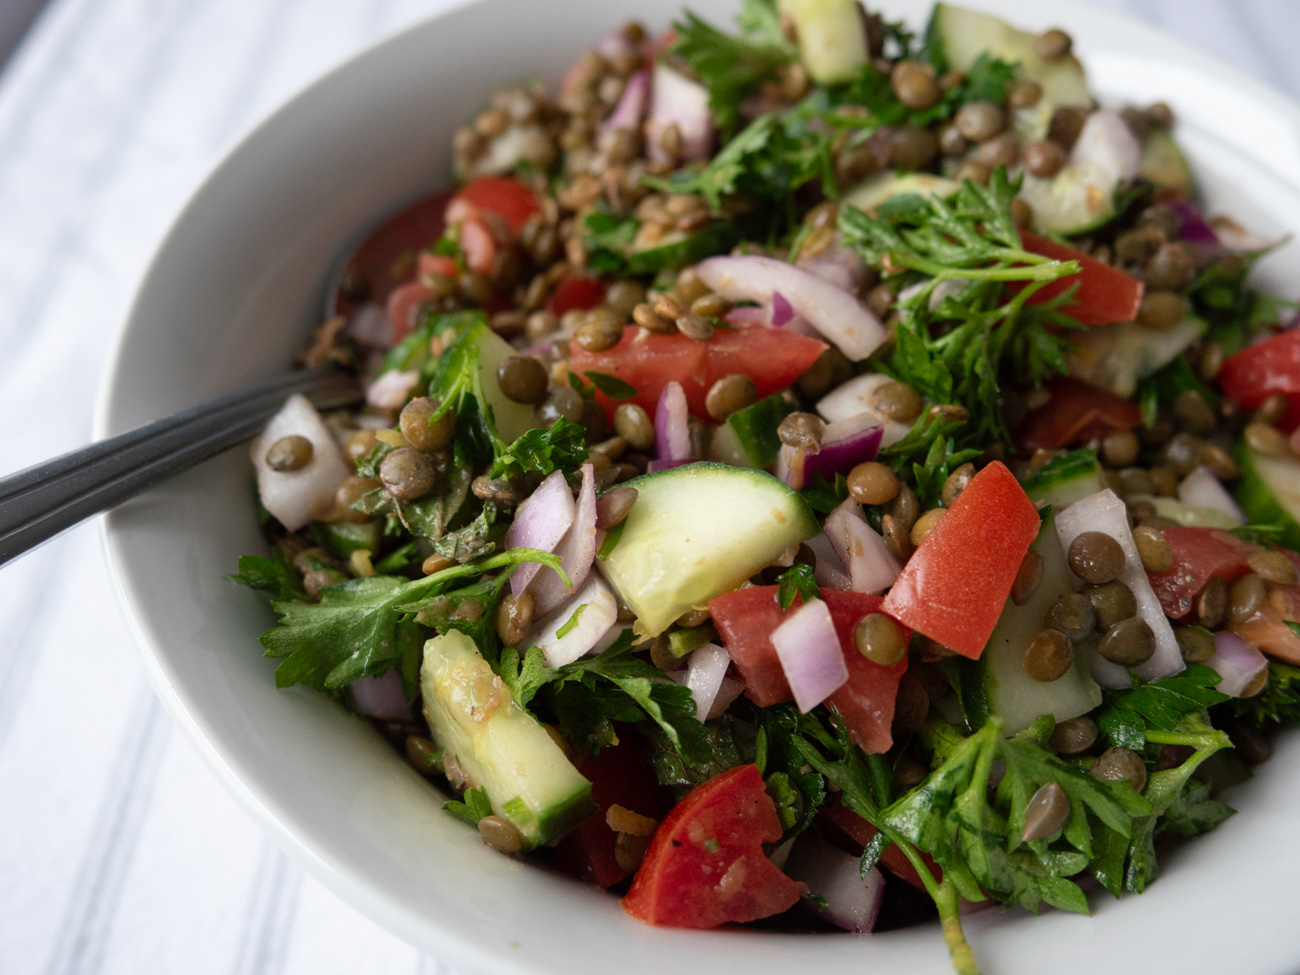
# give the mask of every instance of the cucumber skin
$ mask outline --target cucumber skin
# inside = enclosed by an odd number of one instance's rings
[[[639,637],[657,636],[683,613],[737,587],[794,541],[804,541],[819,533],[820,526],[804,498],[769,473],[705,460],[640,476],[622,484],[637,489],[641,495],[630,512],[620,541],[602,564],[603,573],[613,589],[638,617],[636,631]],[[694,516],[674,518],[681,505],[665,499],[662,489],[677,489],[687,497],[704,497],[716,512],[720,506],[730,509],[713,521]],[[779,517],[769,519],[765,528],[735,505],[752,501],[759,501],[758,514],[776,509]],[[683,549],[692,544],[701,547],[691,552],[689,564]],[[754,495],[736,489],[748,484],[757,489]],[[701,488],[700,477],[719,476]],[[723,483],[729,486],[721,499],[717,495]],[[726,559],[718,559],[718,548],[726,552]],[[667,572],[668,565],[679,567],[677,572]]]
[[[1237,502],[1253,524],[1277,524],[1283,527],[1283,533],[1276,539],[1279,544],[1293,550],[1300,550],[1300,524],[1292,514],[1284,508],[1258,470],[1252,451],[1244,442],[1239,443],[1235,452],[1240,470],[1240,476],[1235,493]]]
[[[684,239],[669,244],[627,252],[627,273],[632,274],[653,274],[662,270],[682,267],[729,250],[740,238],[734,223],[726,222],[708,226]]]
[[[778,395],[777,393],[733,413],[727,418],[727,423],[735,433],[742,448],[756,467],[767,468],[776,462],[781,444],[776,432],[780,423],[794,408]]]
[[[1047,501],[1054,509],[1059,510],[1080,499],[1101,490],[1105,485],[1101,477],[1101,468],[1094,450],[1080,449],[1050,461],[1024,482],[1024,489],[1032,501]]]

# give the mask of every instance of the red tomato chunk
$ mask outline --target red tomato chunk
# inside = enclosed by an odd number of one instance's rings
[[[1027,231],[1020,231],[1025,251],[1060,261],[1076,260],[1081,264],[1081,272],[1049,283],[1037,291],[1028,301],[1032,304],[1042,303],[1058,296],[1078,284],[1074,302],[1061,310],[1083,324],[1096,326],[1133,321],[1137,318],[1144,290],[1142,282],[1112,266],[1103,263],[1079,251]]]
[[[1000,615],[1022,561],[1040,526],[1039,514],[1010,471],[998,461],[978,472],[952,507],[923,540],[884,600],[884,611],[915,630],[969,658],[979,658]]]
[[[764,853],[763,844],[777,842],[783,834],[772,799],[767,795],[761,773],[754,764],[728,770],[694,789],[678,803],[656,830],[649,849],[622,905],[630,916],[651,924],[690,928],[711,928],[726,923],[742,923],[784,912],[800,900],[803,887],[776,868]]]
[[[891,727],[899,682],[907,668],[907,660],[889,668],[868,660],[856,650],[852,631],[862,616],[881,611],[882,596],[826,589],[821,594],[831,614],[849,672],[848,681],[826,699],[843,717],[853,739],[867,754],[885,753],[892,745]],[[802,603],[797,598],[788,611],[782,611],[777,601],[778,586],[752,587],[718,597],[710,602],[710,613],[746,689],[746,695],[761,707],[790,701],[794,698],[771,639],[771,632]],[[901,631],[906,642],[912,633],[904,626]]]
[[[1250,571],[1247,560],[1254,547],[1225,531],[1198,527],[1171,526],[1163,531],[1173,553],[1173,564],[1168,571],[1148,574],[1153,589],[1166,615],[1175,619],[1186,617],[1192,612],[1194,600],[1212,576],[1216,576],[1229,583]]]
[[[709,341],[698,341],[680,333],[654,334],[630,325],[616,347],[596,354],[574,346],[569,369],[579,375],[591,370],[620,378],[638,391],[627,401],[642,406],[652,418],[662,391],[671,380],[682,384],[691,413],[702,419],[709,419],[704,400],[715,381],[735,373],[749,375],[755,382],[759,399],[787,388],[808,369],[828,345],[808,336],[760,326],[732,330],[720,328]],[[611,417],[617,403],[598,390],[595,396]]]
[[[1050,396],[1046,404],[1030,413],[1015,433],[1016,442],[1026,450],[1045,448],[1054,449],[1136,427],[1141,421],[1141,412],[1135,404],[1106,390],[1081,381],[1058,376],[1044,386]]]

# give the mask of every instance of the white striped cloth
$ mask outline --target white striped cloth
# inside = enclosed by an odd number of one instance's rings
[[[434,975],[442,967],[356,913],[286,860],[228,798],[163,711],[147,684],[115,602],[95,532],[82,526],[0,574],[0,973],[7,975],[219,975]],[[147,260],[185,199],[230,142],[307,81],[357,50],[445,5],[447,0],[54,0],[0,79],[0,472],[22,468],[87,441],[100,373]],[[1280,88],[1300,94],[1300,60],[1294,57],[1300,6],[1288,0],[1103,0],[1221,54]]]

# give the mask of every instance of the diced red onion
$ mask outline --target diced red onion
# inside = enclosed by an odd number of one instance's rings
[[[802,490],[806,482],[805,476],[806,452],[801,448],[794,448],[783,443],[779,450],[774,470],[775,476],[793,490]]]
[[[649,116],[644,127],[647,146],[651,161],[657,163],[672,163],[708,158],[712,149],[714,128],[707,89],[663,64],[656,64],[653,71]],[[661,145],[662,134],[673,124],[677,127],[682,146],[681,160],[670,158]]]
[[[1197,207],[1185,200],[1175,199],[1166,203],[1180,219],[1180,239],[1195,245],[1207,245],[1218,246],[1220,242],[1218,236],[1202,215]]]
[[[823,533],[806,542],[815,555],[814,575],[819,587],[848,591],[853,589],[852,577],[835,551],[828,537]]]
[[[680,383],[672,380],[663,389],[656,409],[655,420],[656,452],[661,461],[684,461],[690,459],[689,411],[686,396]]]
[[[1137,551],[1128,522],[1126,505],[1109,488],[1079,500],[1057,512],[1056,529],[1063,547],[1067,550],[1076,537],[1086,531],[1099,531],[1109,535],[1118,542],[1125,556],[1125,566],[1118,577],[1134,594],[1139,617],[1147,622],[1155,637],[1155,651],[1149,659],[1134,669],[1141,678],[1148,681],[1171,676],[1183,670],[1185,665],[1170,623],[1154,593]],[[1112,689],[1131,686],[1127,673],[1104,660],[1094,653],[1093,672],[1099,683]]]
[[[543,566],[528,588],[534,599],[534,613],[540,615],[547,614],[570,598],[587,579],[597,550],[596,503],[593,466],[589,463],[581,467],[582,482],[579,488],[575,513],[571,526],[553,550],[561,559],[562,566],[572,582],[572,587],[566,587],[556,572]]]
[[[705,719],[712,719],[724,714],[733,702],[741,695],[745,688],[744,682],[728,677],[724,677],[716,694],[713,705]]]
[[[842,235],[835,230],[831,245],[810,256],[799,255],[796,265],[853,294],[858,294],[866,280],[867,266],[855,250],[844,245]]]
[[[640,128],[645,112],[649,96],[650,86],[650,76],[647,70],[639,70],[630,76],[620,99],[611,113],[604,121],[601,127],[602,131],[636,130]]]
[[[1246,520],[1243,512],[1215,475],[1206,466],[1199,466],[1194,471],[1181,481],[1178,487],[1178,497],[1184,504],[1214,509],[1223,513],[1234,519],[1239,524],[1245,524]]]
[[[880,386],[894,381],[890,376],[876,373],[866,373],[849,380],[827,394],[816,404],[817,411],[829,424],[865,414],[870,415],[883,429],[881,447],[887,447],[901,440],[909,430],[909,425],[891,419],[876,409],[873,400],[874,393]]]
[[[1267,667],[1267,659],[1259,650],[1233,632],[1224,631],[1214,634],[1215,654],[1205,663],[1220,674],[1221,680],[1215,689],[1231,697],[1241,697],[1244,690],[1251,685]]]
[[[748,255],[708,258],[695,268],[702,281],[713,291],[732,301],[747,300],[767,304],[778,290],[797,314],[854,361],[866,358],[888,338],[889,333],[876,315],[862,305],[854,295],[805,269],[768,257]]]
[[[863,878],[860,868],[860,857],[840,850],[813,832],[806,832],[800,836],[784,867],[784,871],[792,878],[806,884],[812,894],[824,899],[825,906],[817,910],[820,917],[848,931],[863,934],[871,933],[877,920],[883,898],[885,879],[882,873],[874,866]]]
[[[413,720],[414,716],[406,700],[400,677],[394,667],[380,676],[362,678],[350,683],[348,687],[355,709],[362,714],[383,720],[405,721]]]
[[[818,598],[807,602],[782,622],[771,634],[771,640],[798,707],[804,714],[815,707],[847,681],[848,672],[835,627],[825,602]]]
[[[701,721],[710,716],[731,661],[727,650],[713,643],[706,643],[690,653],[683,680],[684,685],[690,689],[696,705],[696,715]]]
[[[1110,109],[1100,109],[1089,114],[1076,140],[1070,156],[1070,165],[1095,163],[1113,176],[1113,182],[1128,182],[1137,175],[1141,164],[1141,148],[1136,138],[1117,111]]]
[[[393,344],[393,323],[385,307],[375,302],[366,302],[352,312],[347,327],[347,334],[361,344],[372,348],[389,349]]]
[[[556,471],[547,477],[538,487],[517,509],[514,520],[507,531],[504,542],[507,548],[526,547],[552,553],[574,523],[576,509],[572,494],[562,472]],[[526,562],[516,568],[510,579],[512,594],[519,596],[544,566],[538,563]]]
[[[848,571],[852,590],[863,593],[878,594],[893,585],[902,571],[902,566],[886,546],[882,537],[873,530],[861,516],[859,505],[850,498],[837,507],[826,519],[825,533],[836,555]]]
[[[778,291],[773,293],[771,303],[772,308],[771,323],[772,327],[783,327],[796,315],[790,302]]]
[[[860,415],[831,423],[825,429],[820,450],[807,455],[804,466],[804,477],[806,482],[811,482],[815,474],[820,474],[830,482],[837,473],[846,473],[859,464],[876,459],[883,434],[882,426],[868,414]]]
[[[579,659],[595,649],[613,629],[617,621],[618,607],[616,598],[599,574],[591,573],[573,597],[556,608],[537,624],[522,645],[536,646],[543,651],[548,667],[559,667]],[[562,636],[558,632],[573,622]],[[573,621],[575,612],[579,616]]]
[[[265,509],[291,532],[303,528],[312,520],[330,517],[335,505],[335,491],[352,472],[329,428],[308,400],[299,393],[287,398],[284,405],[252,443],[249,453],[255,467],[260,498]],[[267,464],[266,455],[271,446],[284,437],[298,435],[312,442],[312,457],[305,466],[293,471],[276,471]]]
[[[419,372],[414,370],[390,370],[380,375],[367,389],[366,399],[367,405],[386,410],[400,410],[410,397],[412,391],[419,380]]]

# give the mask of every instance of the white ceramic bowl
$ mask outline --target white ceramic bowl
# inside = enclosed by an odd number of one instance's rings
[[[465,972],[629,975],[742,968],[753,975],[800,970],[945,973],[946,953],[936,927],[869,938],[657,930],[626,919],[614,897],[494,854],[471,831],[439,810],[441,797],[359,721],[308,690],[276,691],[256,638],[273,620],[257,596],[221,580],[240,554],[261,551],[246,453],[238,449],[110,514],[107,550],[157,692],[242,804],[298,862],[388,929]],[[432,20],[374,48],[322,79],[271,117],[222,162],[179,218],[143,283],[106,386],[98,433],[117,433],[285,368],[315,326],[327,264],[383,212],[447,182],[450,137],[496,87],[535,76],[553,84],[594,34],[632,15],[660,27],[678,10],[676,0],[567,0],[563,5],[524,0],[489,0]],[[1234,799],[1242,811],[1218,830],[1166,858],[1164,877],[1140,898],[1096,899],[1094,917],[981,914],[968,920],[969,936],[989,973],[1196,972],[1283,973],[1300,969],[1300,926],[1293,921],[1291,878],[1300,877],[1300,850],[1291,828],[1300,800],[1300,748],[1290,741]],[[1061,24],[1070,30],[1103,99],[1170,100],[1211,201],[1265,232],[1300,231],[1300,111],[1265,87],[1147,27],[1063,0],[978,2],[1032,29]],[[1290,247],[1265,263],[1265,282],[1294,295],[1284,271],[1297,265]],[[689,5],[716,22],[729,22],[733,0],[693,0]],[[929,3],[891,0],[885,11],[920,22]]]

